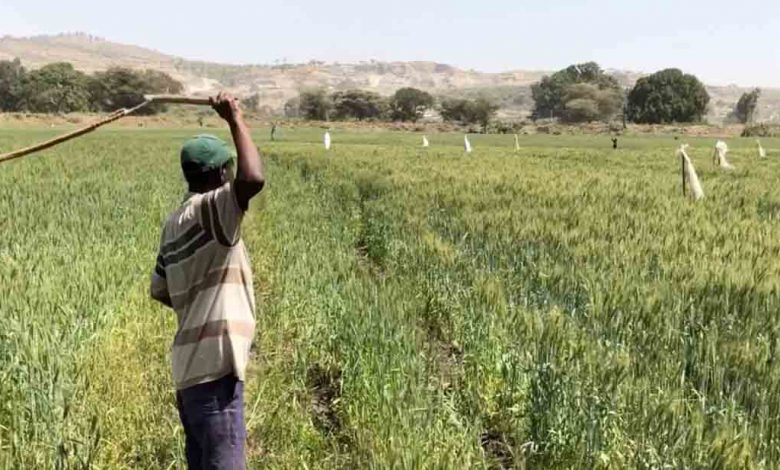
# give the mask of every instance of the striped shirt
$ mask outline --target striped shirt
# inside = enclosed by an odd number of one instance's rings
[[[250,262],[240,234],[243,211],[238,205],[232,183],[228,183],[217,189],[203,194],[189,193],[180,207],[169,216],[163,226],[159,252],[151,283],[152,296],[156,298],[169,297],[178,318],[178,328],[172,347],[172,365],[174,381],[178,390],[221,378],[232,373],[243,382],[255,327],[254,313],[255,303]]]

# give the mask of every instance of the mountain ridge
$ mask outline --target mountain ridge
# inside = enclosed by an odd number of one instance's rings
[[[183,83],[189,94],[204,95],[223,88],[240,95],[258,94],[265,111],[270,114],[282,112],[285,102],[298,95],[301,89],[320,87],[332,90],[360,88],[387,95],[402,87],[411,86],[439,95],[486,95],[500,103],[502,117],[517,118],[527,115],[532,106],[529,86],[552,71],[512,70],[501,72],[479,72],[432,61],[365,61],[349,63],[311,61],[304,64],[253,64],[237,65],[187,59],[149,48],[116,42],[84,33],[63,33],[28,37],[0,36],[0,61],[18,57],[27,68],[38,68],[48,63],[62,61],[71,62],[77,69],[90,73],[117,66],[139,69],[151,68],[166,72]],[[721,87],[707,86],[713,99],[709,118],[716,121],[724,118],[745,88],[733,86]],[[780,119],[780,89],[766,89],[760,112],[770,119]],[[610,69],[624,87],[630,87],[643,73]]]

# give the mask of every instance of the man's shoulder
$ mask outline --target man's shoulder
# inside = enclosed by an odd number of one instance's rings
[[[198,222],[197,208],[199,203],[203,196],[202,194],[196,194],[182,202],[177,208],[170,212],[163,223],[163,227],[166,232],[176,232],[182,227],[186,227]]]

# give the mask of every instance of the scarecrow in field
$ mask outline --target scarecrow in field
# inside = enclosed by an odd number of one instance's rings
[[[172,365],[179,413],[186,437],[186,454],[189,468],[243,469],[245,465],[244,451],[246,435],[244,416],[243,383],[255,326],[254,314],[255,304],[250,261],[240,235],[240,225],[251,200],[264,186],[263,164],[235,98],[225,92],[209,100],[215,111],[228,123],[237,152],[236,176],[232,176],[233,155],[227,144],[214,136],[200,135],[187,141],[181,151],[181,165],[189,191],[180,206],[172,212],[163,226],[159,253],[151,281],[151,297],[176,310],[178,329],[172,346]]]

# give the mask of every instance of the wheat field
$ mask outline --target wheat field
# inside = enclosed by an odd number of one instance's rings
[[[615,152],[607,136],[521,136],[517,153],[512,135],[470,136],[475,152],[465,155],[460,134],[432,134],[430,149],[421,149],[421,134],[334,130],[332,151],[323,150],[321,129],[283,129],[281,142],[269,142],[266,128],[255,133],[268,167],[268,186],[245,220],[243,235],[253,262],[259,307],[257,334],[247,388],[248,461],[252,468],[771,468],[780,465],[780,317],[780,140],[764,140],[769,156],[759,161],[752,139],[729,140],[735,172],[718,171],[711,163],[713,139],[690,139],[690,154],[704,186],[705,198],[695,203],[681,196],[678,141],[670,136],[624,137]],[[176,315],[148,299],[148,278],[154,264],[161,222],[185,192],[176,157],[182,141],[201,130],[105,130],[42,153],[0,166],[0,412],[0,468],[184,468],[183,437],[176,410],[168,356]],[[0,130],[0,153],[50,136],[57,130]]]

